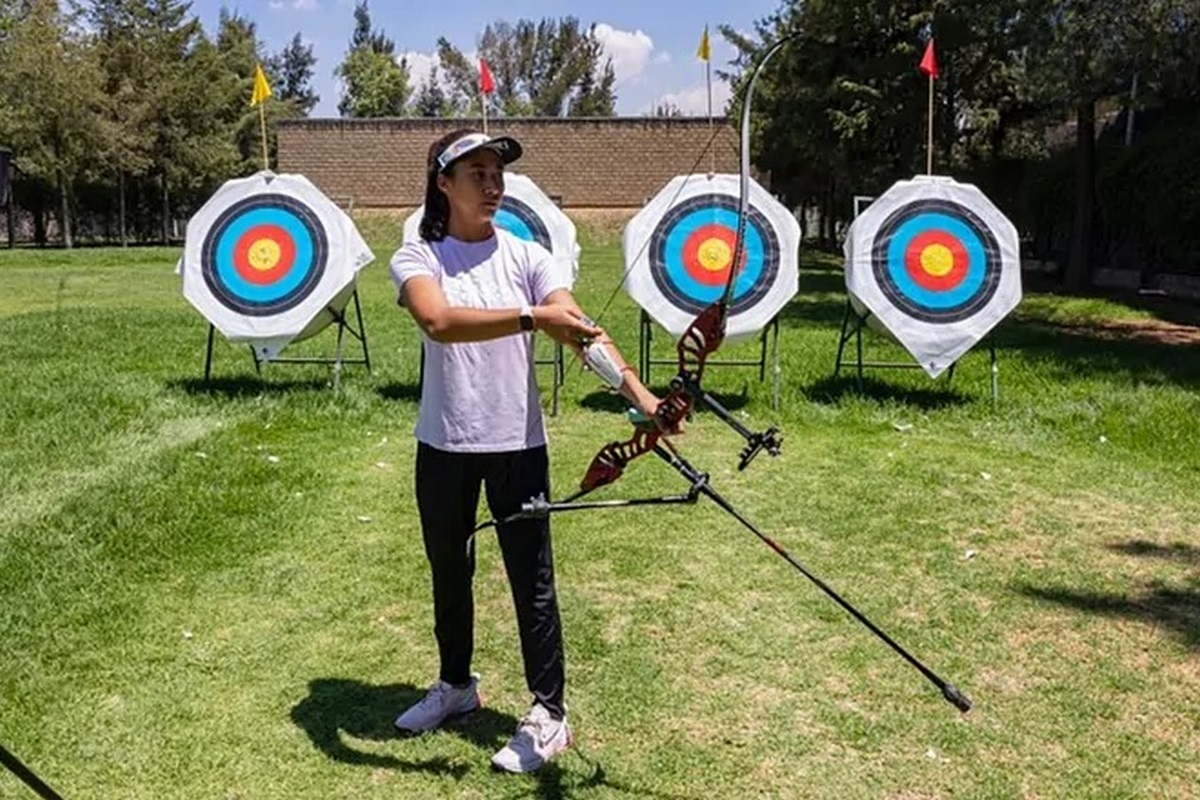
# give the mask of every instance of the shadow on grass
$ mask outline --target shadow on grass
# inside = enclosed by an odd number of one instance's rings
[[[472,766],[441,757],[409,762],[392,756],[358,750],[347,743],[342,734],[360,740],[380,742],[406,739],[392,726],[395,715],[422,697],[424,690],[410,684],[371,685],[350,679],[320,678],[309,682],[309,694],[291,709],[291,718],[308,736],[317,749],[340,763],[406,772],[419,772],[462,780]],[[513,796],[550,800],[603,787],[638,797],[651,797],[663,800],[691,800],[683,796],[656,792],[622,784],[609,778],[603,766],[580,752],[578,745],[537,773],[523,776],[497,776],[497,780],[526,783],[528,791]],[[447,724],[444,730],[460,737],[487,753],[488,758],[506,742],[518,725],[517,717],[485,708]],[[591,773],[585,777],[576,777],[562,767],[567,758],[581,760]]]
[[[1022,594],[1041,601],[1075,608],[1089,613],[1128,618],[1165,629],[1191,648],[1200,649],[1200,575],[1192,575],[1188,586],[1168,585],[1160,581],[1149,582],[1126,593],[1114,593],[1028,586],[1017,587]],[[1184,544],[1165,546],[1143,541],[1133,541],[1109,546],[1112,550],[1136,557],[1156,558],[1191,565],[1200,564],[1200,547]]]
[[[564,758],[575,758],[586,764],[591,773],[586,777],[569,779],[560,762],[553,762],[534,775],[510,778],[515,781],[527,781],[533,784],[527,791],[512,797],[516,798],[529,797],[538,800],[560,800],[571,797],[577,793],[589,793],[599,788],[613,790],[635,797],[655,798],[659,800],[700,800],[693,796],[660,792],[630,785],[611,779],[602,765],[583,754],[577,744]]]
[[[1175,562],[1200,566],[1200,547],[1181,543],[1168,546],[1161,545],[1141,540],[1108,546],[1114,551],[1133,556],[1152,557]]]
[[[357,750],[343,740],[342,733],[357,739],[380,742],[405,738],[392,726],[396,715],[423,696],[425,690],[408,684],[373,686],[349,679],[323,678],[309,682],[309,695],[292,708],[291,715],[293,722],[305,731],[314,745],[331,759],[343,763],[413,772],[425,772],[462,778],[470,768],[464,764],[452,764],[447,758],[437,758],[414,762],[404,761],[395,757]],[[502,746],[517,725],[515,717],[484,708],[447,726],[449,730],[483,749],[494,750]]]
[[[411,383],[389,382],[378,387],[377,392],[384,400],[390,401],[416,404],[420,402],[421,392],[421,387],[419,383]]]
[[[1183,387],[1200,386],[1200,360],[1192,357],[1199,347],[1195,344],[1155,338],[1153,330],[1140,331],[1136,328],[1115,329],[1026,318],[1009,318],[999,325],[994,332],[994,340],[1002,362],[1004,351],[1018,351],[1026,361],[1047,363],[1066,380],[1082,376],[1099,376],[1158,384],[1167,382]]]
[[[1174,330],[1134,323],[1092,324],[1053,321],[1020,307],[972,349],[981,351],[989,340],[997,349],[1002,368],[1006,353],[1018,353],[1023,361],[1045,365],[1064,379],[1095,376],[1151,383],[1169,382],[1185,388],[1200,386],[1200,360],[1189,356],[1197,350],[1197,334],[1192,328],[1200,325],[1200,302],[1135,294],[1095,292],[1083,295],[1062,295],[1063,299],[1070,297],[1102,297],[1132,309],[1149,312],[1158,322],[1181,327]],[[780,312],[780,320],[786,329],[828,329],[831,370],[846,309],[845,279],[841,270],[818,267],[801,271],[800,292]],[[864,341],[872,349],[886,338],[871,330]],[[1056,299],[1055,291],[1041,292],[1026,286],[1026,295],[1045,294]],[[852,358],[854,343],[849,341],[847,355]]]
[[[327,392],[333,390],[329,379],[312,379],[266,380],[256,376],[241,376],[226,378],[213,378],[206,380],[202,378],[175,379],[167,382],[168,387],[193,395],[217,396],[231,399],[269,395],[281,395],[299,392]]]
[[[843,372],[836,376],[830,376],[816,381],[801,389],[804,395],[815,403],[835,403],[847,396],[860,396],[876,400],[890,400],[926,410],[935,410],[974,402],[987,395],[968,395],[953,388],[943,379],[942,385],[931,388],[922,388],[892,384],[864,374],[861,392],[853,367],[843,366]]]
[[[631,406],[630,402],[622,396],[615,393],[601,390],[590,393],[580,400],[581,407],[591,410],[614,413],[624,416]],[[749,400],[747,387],[739,394],[719,392],[712,392],[711,395],[727,410],[732,411],[740,409],[747,405]],[[655,386],[650,389],[661,397],[669,391],[669,386]],[[697,403],[694,407],[698,413],[708,413],[707,408],[701,403]]]

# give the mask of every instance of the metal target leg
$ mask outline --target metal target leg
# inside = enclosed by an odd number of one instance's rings
[[[639,366],[640,376],[643,383],[649,387],[650,381],[652,338],[652,331],[647,313],[642,309],[639,318],[640,322],[639,353],[640,362]]]
[[[364,363],[368,372],[371,373],[371,366],[366,333],[365,328],[365,321],[361,309],[358,291],[356,287],[353,293],[353,298],[357,320],[358,320],[359,337],[362,347]]]
[[[840,371],[845,342],[847,341],[846,330],[850,311],[848,300],[843,316],[839,338],[839,342],[835,359],[835,366],[833,376],[837,377]]]
[[[995,346],[989,345],[990,355],[991,387],[993,406],[994,409],[998,407],[998,377],[999,369]]]
[[[210,380],[214,344],[215,330],[215,326],[210,323],[208,327],[206,354],[204,373],[204,377],[205,381]]]
[[[0,763],[44,800],[64,800],[61,796],[56,792],[14,755],[0,744]]]
[[[865,319],[856,315],[856,327],[855,331],[856,341],[857,367],[857,388],[861,394],[864,390],[864,376],[863,353],[862,330]]]
[[[763,329],[760,338],[760,354],[759,363],[760,383],[765,379],[766,362],[767,348],[767,341],[770,325]]]
[[[779,408],[780,396],[781,373],[779,340],[780,332],[778,318],[776,318],[774,327],[773,338],[774,374],[773,405],[773,410],[778,412]]]
[[[337,329],[335,353],[333,368],[334,378],[333,383],[333,387],[335,391],[339,389],[340,385],[340,378],[343,367],[343,352],[344,334],[346,327],[344,317],[338,315],[337,320],[338,324]]]
[[[560,389],[563,383],[564,369],[564,349],[561,343],[555,342],[554,348],[553,367],[552,408],[551,412],[552,416],[557,416],[559,412],[559,405]]]

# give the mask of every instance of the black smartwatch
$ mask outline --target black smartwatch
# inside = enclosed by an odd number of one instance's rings
[[[520,309],[519,322],[521,331],[534,331],[534,320],[532,308],[526,304]]]

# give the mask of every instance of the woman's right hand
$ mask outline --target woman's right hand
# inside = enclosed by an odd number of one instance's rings
[[[556,341],[577,350],[583,340],[596,338],[603,334],[603,330],[587,320],[579,311],[565,305],[551,304],[533,307],[534,330],[544,331]]]

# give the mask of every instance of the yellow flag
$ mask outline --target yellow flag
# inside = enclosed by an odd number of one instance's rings
[[[708,26],[706,26],[699,44],[697,52],[697,57],[701,60],[706,61],[710,61],[710,43]]]
[[[257,105],[263,102],[272,95],[272,90],[263,71],[261,64],[257,64],[254,79],[254,85],[251,100],[251,106]]]

